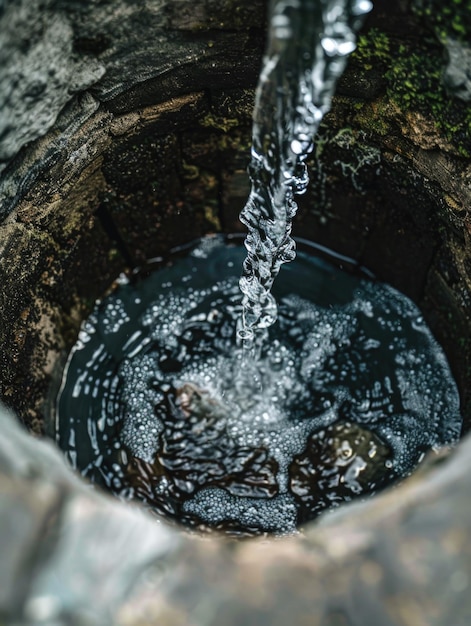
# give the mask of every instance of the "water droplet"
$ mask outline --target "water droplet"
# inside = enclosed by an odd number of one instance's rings
[[[351,10],[352,14],[356,16],[367,14],[371,11],[373,7],[373,3],[369,0],[356,0],[352,5]]]

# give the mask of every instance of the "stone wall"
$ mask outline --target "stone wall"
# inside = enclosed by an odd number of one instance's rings
[[[5,0],[0,6],[0,396],[35,433],[52,433],[54,397],[64,359],[90,306],[121,272],[167,252],[172,246],[208,232],[239,230],[237,215],[248,193],[247,165],[253,92],[264,44],[264,3],[205,0],[151,0],[142,3],[59,0]],[[49,444],[31,439],[2,410],[0,460],[2,527],[0,534],[0,622],[46,624],[299,624],[468,625],[471,619],[469,600],[469,440],[465,440],[455,453],[434,457],[404,485],[368,502],[344,508],[291,539],[233,544],[218,539],[196,540],[154,523],[141,511],[92,493],[68,472]],[[358,260],[419,302],[446,350],[460,386],[467,425],[470,413],[471,318],[469,70],[469,3],[426,0],[376,0],[375,10],[366,23],[357,52],[341,82],[331,114],[326,118],[311,166],[312,184],[301,205],[295,230]]]
[[[43,418],[49,411],[67,351],[75,340],[81,319],[121,270],[161,254],[173,246],[221,228],[222,180],[226,178],[228,193],[234,162],[243,150],[244,162],[236,167],[244,170],[249,147],[252,95],[264,42],[262,1],[245,8],[232,3],[151,2],[147,3],[51,2],[6,3],[2,14],[0,74],[0,163],[0,274],[3,324],[0,328],[0,395],[32,429],[38,432],[48,430]]]

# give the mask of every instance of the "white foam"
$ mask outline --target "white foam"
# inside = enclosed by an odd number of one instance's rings
[[[88,437],[90,450],[81,469],[88,475],[105,477],[112,490],[134,493],[124,473],[115,469],[113,458],[124,464],[134,457],[152,465],[158,456],[164,437],[183,437],[186,419],[197,450],[213,445],[208,437],[217,436],[219,453],[228,459],[238,450],[263,450],[276,482],[267,497],[248,497],[217,487],[210,487],[168,474],[149,484],[145,493],[154,494],[156,505],[167,511],[167,497],[179,486],[187,490],[183,512],[215,525],[227,519],[236,524],[292,532],[300,502],[292,493],[293,460],[306,454],[308,442],[339,422],[357,423],[384,441],[393,453],[386,463],[376,444],[348,460],[351,464],[342,475],[336,468],[325,482],[324,502],[310,504],[314,509],[341,501],[340,486],[349,497],[365,488],[366,467],[378,463],[393,476],[408,474],[429,448],[455,442],[461,429],[458,394],[442,352],[412,303],[389,288],[377,283],[361,282],[349,301],[345,296],[340,304],[322,306],[294,294],[281,298],[279,321],[255,360],[235,344],[235,322],[242,310],[236,277],[227,278],[202,289],[195,288],[190,280],[183,287],[173,275],[171,290],[164,286],[154,300],[147,300],[139,319],[130,322],[124,295],[111,296],[95,314],[73,355],[80,363],[69,392],[77,407],[74,446],[70,445],[69,457],[79,463],[81,438]],[[175,399],[185,384],[203,394],[211,415],[193,413],[196,404],[184,410]],[[98,344],[97,327],[106,328],[106,344]],[[205,260],[209,263],[217,248],[213,244]],[[175,450],[186,451],[184,437]],[[169,431],[168,419],[178,420]],[[119,309],[123,315],[124,323],[115,316]],[[300,493],[309,486],[297,486]],[[84,394],[88,385],[93,393]],[[98,407],[93,407],[94,393]]]

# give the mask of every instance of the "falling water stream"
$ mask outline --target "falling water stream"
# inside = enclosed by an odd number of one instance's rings
[[[282,264],[295,258],[295,245],[291,235],[292,221],[297,209],[294,196],[306,192],[308,177],[305,161],[313,149],[314,138],[324,114],[329,110],[337,79],[344,70],[347,57],[355,48],[355,31],[364,16],[372,7],[370,0],[271,0],[268,45],[256,93],[250,171],[252,186],[250,196],[241,214],[241,221],[249,228],[245,243],[247,253],[240,285],[243,296],[243,311],[238,334],[247,347],[259,344],[267,334],[263,331],[276,321],[276,302],[272,293],[272,286]]]
[[[296,210],[294,196],[308,185],[305,164],[320,120],[328,108],[336,80],[355,45],[354,29],[372,4],[367,0],[284,0],[271,4],[270,40],[257,92],[250,171],[253,189],[241,217],[249,230],[244,249],[238,237],[211,236],[176,251],[158,266],[119,280],[119,286],[99,303],[83,325],[65,370],[57,407],[57,439],[73,466],[92,482],[125,499],[137,499],[158,514],[200,530],[217,529],[238,534],[290,533],[323,511],[356,497],[366,496],[409,474],[428,450],[458,441],[461,425],[457,390],[444,355],[414,304],[350,260],[320,253],[316,245],[301,241],[296,259],[290,226]]]

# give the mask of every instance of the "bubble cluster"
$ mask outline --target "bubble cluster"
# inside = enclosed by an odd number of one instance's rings
[[[91,480],[123,498],[139,499],[152,510],[191,527],[219,529],[237,533],[293,532],[297,526],[354,497],[363,497],[410,473],[428,449],[453,443],[459,438],[461,423],[457,390],[443,354],[414,304],[391,287],[337,270],[334,266],[302,253],[295,262],[280,274],[278,287],[279,317],[256,359],[236,344],[236,323],[242,307],[237,274],[244,254],[241,248],[215,237],[145,278],[125,284],[98,305],[84,327],[70,357],[58,403],[58,441],[75,467]]]
[[[215,527],[219,525],[229,524],[232,528],[244,532],[260,532],[293,533],[296,529],[298,513],[294,498],[291,494],[284,494],[272,499],[263,499],[246,497],[242,500],[231,495],[223,489],[202,489],[195,497],[184,504],[184,512],[193,514]]]

